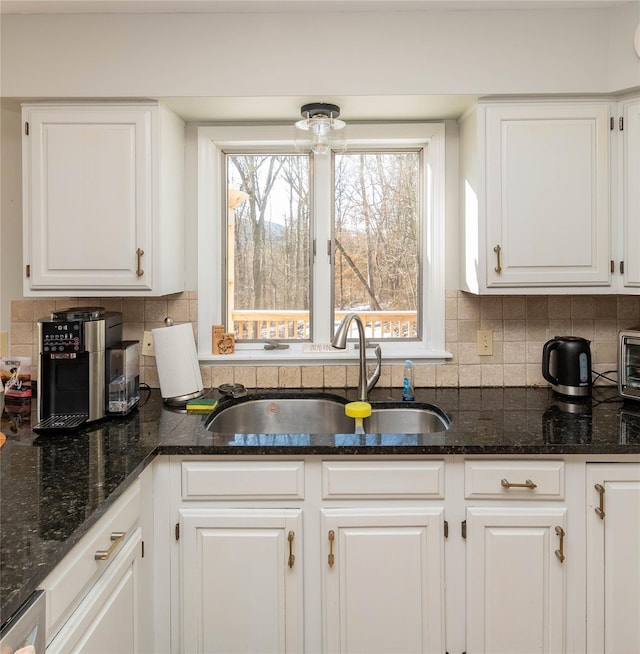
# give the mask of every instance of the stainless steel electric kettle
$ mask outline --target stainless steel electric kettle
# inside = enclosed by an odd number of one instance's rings
[[[572,336],[554,337],[544,344],[542,359],[542,375],[552,386],[554,391],[562,395],[577,397],[587,397],[591,395],[592,383],[590,341],[580,337]]]

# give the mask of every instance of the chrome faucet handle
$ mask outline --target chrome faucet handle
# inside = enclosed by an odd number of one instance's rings
[[[367,379],[367,392],[371,391],[379,379],[381,372],[382,355],[381,354],[381,346],[378,344],[376,344],[374,350],[377,362],[374,370],[371,374]]]

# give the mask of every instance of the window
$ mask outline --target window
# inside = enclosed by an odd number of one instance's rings
[[[422,151],[377,151],[352,152],[335,155],[333,170],[333,236],[334,258],[333,273],[334,323],[348,312],[357,312],[363,321],[368,338],[418,340],[422,327],[418,319],[422,296],[420,292],[420,257],[419,236],[422,223],[419,179]]]
[[[439,124],[349,125],[348,150],[320,155],[295,152],[292,130],[286,127],[198,127],[198,241],[199,353],[201,360],[211,356],[211,326],[218,323],[236,334],[236,359],[273,360],[273,353],[263,350],[266,338],[287,342],[290,348],[278,351],[279,361],[289,358],[319,362],[355,356],[327,348],[336,326],[347,312],[357,311],[365,325],[367,339],[381,344],[386,361],[408,357],[444,359],[444,161],[444,126]]]
[[[287,340],[311,340],[310,273],[312,262],[310,255],[310,156],[300,154],[278,154],[224,153],[225,175],[222,186],[227,189],[227,216],[225,284],[226,330],[235,333],[236,343],[268,339]]]

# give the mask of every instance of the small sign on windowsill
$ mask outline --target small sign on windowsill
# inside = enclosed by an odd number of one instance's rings
[[[343,350],[334,347],[329,343],[306,343],[302,345],[302,352],[312,354],[321,354],[343,352],[353,349],[351,345],[347,345],[347,348]]]
[[[215,355],[231,354],[235,352],[235,335],[232,333],[224,333],[224,325],[214,325],[212,328],[212,353]]]

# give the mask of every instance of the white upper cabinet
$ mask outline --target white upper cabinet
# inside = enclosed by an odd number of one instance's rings
[[[177,116],[156,103],[129,103],[75,104],[23,104],[23,215],[24,295],[35,295],[130,295],[157,296],[184,290],[184,226],[183,222],[184,124]]]
[[[612,233],[610,152],[612,103],[608,101],[541,101],[524,102],[480,102],[473,113],[461,120],[463,229],[461,288],[476,293],[543,293],[588,292],[611,292]]]

